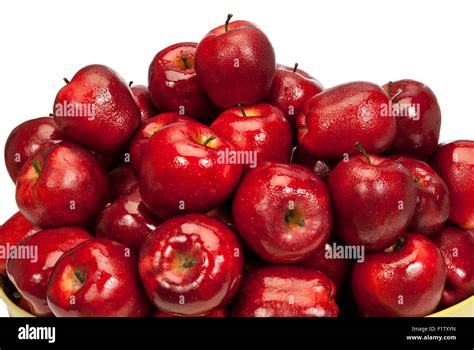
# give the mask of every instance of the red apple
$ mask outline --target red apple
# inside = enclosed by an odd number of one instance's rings
[[[222,113],[211,125],[211,129],[232,143],[238,154],[242,155],[241,163],[244,164],[244,171],[256,166],[257,162],[269,161],[286,162],[290,160],[292,148],[292,139],[291,130],[288,122],[283,114],[278,108],[266,103],[262,103],[251,106],[231,108]]]
[[[229,313],[227,309],[225,308],[220,308],[222,309],[217,309],[205,314],[200,316],[200,317],[213,318],[225,318],[229,317]],[[184,315],[174,314],[157,310],[150,316],[153,317],[164,318],[185,317],[196,317],[193,315]]]
[[[140,111],[129,88],[123,79],[114,71],[108,67],[101,65],[90,65],[79,70],[74,76],[57,94],[54,104],[54,112],[55,120],[67,139],[80,144],[92,150],[102,153],[112,153],[118,150],[131,136],[140,123]]]
[[[343,256],[339,258],[336,246],[344,247],[332,239],[325,244],[325,245],[299,264],[300,266],[317,270],[322,272],[331,279],[337,288],[338,292],[342,290],[344,283],[350,274],[350,269],[352,265],[352,260]]]
[[[51,276],[47,292],[48,305],[56,317],[143,317],[149,314],[150,306],[138,276],[137,266],[138,264],[136,254],[123,244],[103,239],[91,239],[80,244],[62,256],[58,261]]]
[[[95,229],[97,237],[113,240],[123,244],[138,252],[143,242],[148,235],[154,231],[156,227],[162,220],[151,214],[142,201],[137,183],[131,190],[130,193],[121,197],[111,204],[102,212],[97,221],[96,229]]]
[[[440,145],[433,155],[430,164],[439,175],[445,182],[448,187],[450,194],[450,209],[449,220],[458,226],[465,229],[474,229],[474,141],[462,140]]]
[[[148,75],[150,92],[153,103],[160,112],[173,112],[189,116],[201,122],[206,122],[212,120],[216,114],[216,108],[211,101],[202,88],[195,70],[195,54],[198,43],[188,42],[183,42],[172,45],[164,49],[157,54],[150,65]]]
[[[141,278],[150,298],[161,311],[175,314],[200,316],[224,307],[229,303],[237,291],[242,276],[243,266],[243,255],[237,238],[227,226],[218,220],[203,214],[189,214],[170,219],[161,224],[154,232],[147,237],[140,251],[139,268]]]
[[[247,244],[258,256],[267,261],[278,263],[291,263],[301,261],[307,258],[323,246],[329,237],[332,225],[332,211],[328,192],[324,184],[314,173],[299,165],[266,162],[261,164],[256,168],[249,171],[235,193],[232,210],[236,228]]]
[[[311,155],[298,145],[293,153],[291,162],[302,165],[311,170],[321,179],[325,182],[327,182],[330,173],[335,164],[332,162],[325,160],[319,159]]]
[[[335,301],[336,288],[331,280],[321,272],[296,266],[264,266],[266,267],[255,268],[246,274],[232,312],[233,317],[336,317],[338,313],[338,307]]]
[[[276,66],[274,49],[266,35],[255,24],[245,21],[239,21],[229,22],[233,15],[228,15],[226,23],[210,31],[201,41],[197,47],[195,54],[195,69],[201,85],[214,103],[221,108],[226,109],[240,104],[249,105],[259,102],[268,96],[275,73]]]
[[[130,164],[128,163],[123,163],[117,167],[110,172],[109,173],[109,179],[111,184],[111,188],[112,194],[111,198],[115,200],[122,196],[127,194],[130,192],[131,188],[138,184],[138,180],[134,173]]]
[[[72,143],[63,141],[53,144],[46,144],[40,147],[33,157],[24,165],[19,175],[16,188],[16,201],[22,214],[33,223],[44,227],[80,226],[89,224],[100,212],[105,207],[110,195],[110,186],[107,175],[89,152]]]
[[[369,153],[379,154],[388,148],[395,138],[396,130],[396,121],[394,117],[384,115],[384,110],[388,108],[389,102],[388,95],[377,85],[366,82],[352,82],[328,89],[318,94],[307,101],[297,120],[298,136],[298,142],[301,147],[310,154],[321,159],[341,159],[345,154],[354,156],[357,152],[353,144],[358,141],[364,146]]]
[[[142,158],[140,174],[140,191],[144,202],[152,212],[163,218],[169,217],[190,212],[205,212],[217,207],[229,198],[239,182],[242,168],[240,164],[235,164],[226,161],[225,154],[235,150],[229,142],[209,128],[194,121],[175,123],[163,129],[150,139]]]
[[[395,82],[386,84],[383,88],[389,95],[391,102],[391,110],[392,116],[396,118],[397,129],[395,139],[389,150],[392,153],[409,155],[421,159],[428,157],[434,152],[438,144],[441,122],[441,111],[436,97],[430,88],[422,83],[412,80],[401,80]]]
[[[446,267],[440,251],[437,246],[423,235],[413,233],[408,235],[388,251],[368,254],[363,262],[355,264],[352,275],[352,288],[355,300],[362,316],[389,317],[420,317],[432,313],[436,308],[441,298],[446,277]]]
[[[41,230],[38,226],[34,225],[24,216],[19,212],[17,212],[4,223],[0,228],[0,274],[6,276],[6,265],[7,259],[11,249],[15,249],[15,247],[22,239],[35,233]]]
[[[395,161],[403,165],[411,173],[416,189],[416,205],[414,215],[408,227],[408,231],[429,235],[433,234],[441,228],[448,218],[449,214],[449,191],[445,183],[428,164],[416,159],[404,156],[391,157]]]
[[[129,84],[132,94],[139,109],[140,113],[140,119],[142,123],[157,114],[155,107],[153,104],[148,87],[141,85],[132,85],[134,82],[130,82]]]
[[[33,313],[39,316],[48,316],[52,313],[48,306],[46,298],[46,293],[50,276],[57,261],[64,253],[70,250],[80,243],[84,241],[92,238],[86,230],[76,227],[66,227],[41,231],[22,240],[17,246],[19,251],[29,253],[24,256],[13,256],[8,259],[7,266],[8,276],[22,296],[27,300]]]
[[[269,95],[266,100],[271,104],[279,108],[285,115],[293,130],[296,131],[296,119],[302,110],[306,101],[323,90],[322,84],[317,80],[304,71],[298,68],[298,63],[293,68],[278,64]]]
[[[448,307],[460,302],[474,294],[474,232],[469,232],[453,227],[445,226],[437,233],[431,239],[438,245],[440,249],[447,267],[447,277],[446,282],[441,300],[442,307]]]
[[[329,175],[328,185],[335,214],[335,233],[346,243],[350,245],[364,245],[367,250],[379,251],[389,247],[405,232],[414,214],[416,203],[415,185],[411,175],[406,168],[390,159],[368,154],[363,150],[364,155],[354,156],[340,162]]]
[[[130,149],[129,149],[131,165],[136,175],[138,176],[140,169],[142,156],[150,138],[163,128],[171,124],[181,121],[191,121],[191,118],[172,112],[160,114],[144,122],[136,132],[130,143]]]
[[[4,154],[6,166],[9,174],[13,181],[16,182],[17,177],[23,165],[33,154],[40,146],[47,142],[54,140],[58,140],[64,137],[52,117],[42,117],[35,119],[29,120],[17,126],[10,134],[5,144]]]

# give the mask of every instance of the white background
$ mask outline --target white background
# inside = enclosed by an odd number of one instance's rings
[[[288,65],[298,62],[301,68],[315,76],[327,87],[354,80],[366,80],[381,84],[394,80],[410,78],[424,82],[435,92],[441,106],[443,119],[441,141],[474,137],[474,114],[470,107],[474,90],[473,1],[420,1],[411,0],[383,1],[330,1],[192,0],[162,1],[152,0],[106,1],[92,0],[70,1],[0,1],[0,143],[2,159],[0,163],[0,222],[4,222],[17,210],[14,198],[15,188],[4,167],[3,151],[4,143],[12,129],[22,121],[50,114],[56,93],[63,85],[62,77],[71,78],[80,67],[94,63],[106,64],[115,69],[127,80],[146,84],[148,65],[159,50],[173,43],[185,41],[198,41],[211,29],[225,22],[227,13],[234,13],[234,19],[245,19],[256,23],[267,33],[275,48],[278,62]],[[0,303],[0,316],[7,316],[3,303]]]

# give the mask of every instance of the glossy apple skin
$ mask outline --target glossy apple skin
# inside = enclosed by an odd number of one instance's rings
[[[296,119],[302,110],[306,102],[315,95],[319,93],[324,89],[322,85],[318,80],[299,68],[295,72],[293,67],[289,67],[278,64],[270,91],[266,101],[280,109],[288,120],[293,131],[296,131]]]
[[[241,110],[237,107],[229,109],[224,112],[212,123],[211,128],[213,130],[231,143],[237,151],[256,152],[257,163],[266,161],[287,162],[290,160],[292,148],[292,136],[290,126],[284,115],[278,108],[266,103],[262,103],[251,106],[242,107],[246,116],[243,115]],[[245,164],[243,168],[245,171],[250,169],[250,164]]]
[[[408,231],[420,233],[428,236],[439,230],[447,220],[449,215],[449,191],[445,183],[427,163],[410,157],[402,156],[394,156],[393,160],[403,165],[411,173],[416,189],[416,205],[413,217],[408,227]]]
[[[48,306],[46,298],[46,293],[50,276],[57,261],[62,255],[84,241],[93,238],[90,234],[82,228],[76,227],[66,227],[46,230],[41,231],[22,240],[17,246],[26,248],[31,247],[37,247],[37,262],[30,259],[9,259],[7,263],[7,272],[9,278],[21,294],[28,302],[33,313],[39,316],[47,316],[51,315],[51,311]]]
[[[151,214],[142,201],[138,186],[138,184],[131,189],[130,193],[121,197],[106,207],[97,220],[97,224],[95,230],[97,237],[113,240],[123,244],[131,248],[138,253],[143,242],[147,236],[153,232],[162,220]]]
[[[132,85],[130,89],[140,112],[140,119],[142,123],[147,120],[156,115],[157,111],[151,99],[150,93],[148,87],[143,85]]]
[[[192,212],[206,212],[215,208],[224,203],[234,191],[241,177],[242,168],[241,164],[228,164],[219,160],[226,149],[233,151],[233,146],[226,140],[204,125],[193,121],[175,123],[162,130],[150,139],[142,158],[140,174],[140,191],[144,202],[151,211],[162,218],[167,218],[177,215]],[[208,140],[212,137],[216,137],[205,146],[203,140]]]
[[[243,281],[232,312],[232,317],[338,317],[338,307],[335,301],[336,288],[333,282],[321,272],[296,266],[286,266],[269,265],[256,268],[247,273]]]
[[[277,263],[292,263],[304,260],[323,246],[330,236],[332,225],[332,211],[328,192],[324,184],[317,176],[307,169],[299,165],[265,162],[247,173],[237,190],[233,199],[232,210],[236,228],[247,244],[259,257],[267,261]],[[303,227],[287,219],[287,215],[293,215],[296,220],[304,220]]]
[[[94,151],[102,153],[112,153],[118,150],[131,136],[140,123],[140,111],[128,86],[122,78],[111,68],[101,65],[89,65],[79,70],[74,76],[69,83],[59,90],[54,103],[55,121],[67,139],[82,145]],[[58,113],[58,106],[66,105],[86,106],[93,111],[94,116],[81,116],[77,113],[73,116],[65,116]]]
[[[448,187],[450,194],[450,208],[449,221],[464,229],[474,229],[474,141],[462,140],[440,145],[431,159],[430,164],[433,168],[445,182]]]
[[[136,175],[139,176],[142,156],[146,147],[147,147],[150,138],[163,128],[171,124],[181,121],[192,121],[191,118],[172,112],[159,114],[143,123],[136,132],[130,143],[130,147],[129,149],[131,165]]]
[[[16,200],[21,213],[32,223],[45,228],[69,226],[81,226],[89,224],[104,208],[110,197],[110,185],[107,175],[89,152],[70,142],[63,141],[53,144],[46,144],[40,147],[37,152],[22,169],[18,178],[16,188]],[[32,164],[36,160],[42,172],[38,175]]]
[[[411,175],[406,168],[390,159],[373,155],[370,155],[370,165],[363,155],[350,157],[347,161],[341,161],[333,170],[329,176],[328,186],[332,201],[335,215],[335,233],[346,243],[350,245],[364,245],[368,251],[378,251],[386,249],[396,242],[399,237],[405,232],[414,214],[416,203],[415,185]]]
[[[153,103],[160,112],[173,112],[186,115],[204,123],[209,121],[215,118],[217,110],[216,108],[204,91],[197,76],[194,65],[196,48],[198,44],[193,42],[184,42],[172,45],[159,52],[154,58],[150,65],[148,75],[150,92]],[[182,57],[186,57],[187,68],[185,67]]]
[[[103,239],[91,239],[80,244],[62,256],[58,261],[51,276],[47,293],[48,304],[54,315],[58,317],[143,317],[149,314],[150,305],[139,279],[137,269],[138,263],[136,254],[121,243]],[[83,283],[75,276],[75,270],[82,274]],[[71,298],[76,303],[71,303]]]
[[[330,173],[332,169],[335,165],[334,162],[329,161],[325,160],[319,159],[311,155],[302,148],[297,146],[294,151],[292,157],[291,163],[299,164],[311,170],[322,180],[326,183],[328,179]]]
[[[332,257],[335,254],[333,246],[334,240],[332,239],[306,259],[302,261],[299,265],[303,267],[321,271],[336,285],[338,293],[341,291],[345,282],[349,277],[352,264],[352,260],[348,259],[327,258],[325,254],[331,254]]]
[[[23,165],[40,146],[47,142],[54,140],[59,140],[64,137],[52,117],[41,117],[26,121],[14,128],[10,134],[5,144],[4,154],[7,170],[13,182],[16,182],[17,177]]]
[[[274,49],[266,35],[254,24],[246,21],[235,21],[229,23],[227,33],[223,25],[211,30],[201,41],[197,47],[195,54],[195,69],[201,85],[214,103],[220,108],[227,109],[238,104],[249,105],[259,102],[267,97],[276,71],[276,66]]]
[[[420,317],[432,313],[436,308],[441,298],[446,278],[446,267],[440,251],[436,245],[423,235],[413,233],[407,235],[405,243],[398,251],[390,252],[380,252],[367,254],[364,262],[354,264],[352,275],[352,291],[360,313],[363,317]]]
[[[447,277],[446,282],[441,300],[441,306],[448,307],[458,303],[471,296],[474,295],[474,261],[473,257],[474,247],[474,232],[470,231],[466,231],[453,227],[445,226],[431,238],[437,244],[440,249],[447,267]]]
[[[11,247],[15,246],[23,239],[41,230],[39,227],[33,224],[24,216],[19,212],[17,212],[4,223],[0,228],[0,246],[6,250],[7,246]],[[6,276],[6,266],[7,260],[3,253],[0,257],[0,274]]]
[[[395,118],[397,126],[396,137],[389,150],[393,154],[406,154],[421,159],[425,159],[431,155],[435,150],[438,144],[441,124],[441,111],[436,97],[430,88],[423,83],[412,80],[401,80],[392,83],[390,98],[393,104],[397,104],[404,116]],[[414,118],[407,117],[406,111],[407,105],[418,106],[420,113]],[[387,93],[389,92],[388,83],[383,88]]]
[[[207,313],[203,315],[198,316],[200,317],[211,318],[225,318],[229,317],[229,313],[227,309],[226,308],[222,308],[220,309],[214,310]],[[169,313],[158,310],[153,313],[152,313],[151,317],[165,318],[184,317],[196,317],[193,315],[182,315]]]
[[[112,191],[111,199],[115,200],[122,196],[127,195],[134,186],[138,184],[138,180],[130,164],[128,163],[123,163],[117,167],[110,172],[109,173],[109,178],[111,186],[111,193]]]
[[[394,117],[383,116],[383,106],[388,106],[389,102],[388,95],[376,84],[365,82],[351,82],[325,90],[308,100],[297,119],[298,143],[304,150],[316,157],[324,159],[341,159],[344,154],[353,155],[359,153],[353,144],[358,141],[362,144],[368,153],[378,154],[386,150],[394,140],[396,132],[396,122]]]
[[[139,268],[141,278],[150,298],[161,311],[183,315],[203,315],[226,306],[233,298],[240,284],[243,270],[243,256],[241,247],[234,233],[224,224],[218,220],[203,214],[190,214],[170,219],[166,221],[147,237],[140,251]],[[193,265],[185,266],[190,260]]]

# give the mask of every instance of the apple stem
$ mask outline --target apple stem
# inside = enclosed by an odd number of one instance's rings
[[[298,63],[295,63],[293,70],[293,71],[295,74],[298,68]]]
[[[78,279],[81,284],[84,283],[84,277],[81,271],[77,269],[75,271],[74,269],[74,274],[77,279]]]
[[[298,219],[294,217],[291,213],[286,213],[285,216],[285,221],[289,223],[293,223],[299,225],[297,226],[303,227],[305,225],[305,221],[302,219]]]
[[[49,113],[49,116],[52,117],[55,115],[53,113]]]
[[[415,182],[416,183],[420,182],[421,179],[419,177],[415,177],[414,183]]]
[[[402,237],[400,237],[393,245],[386,249],[385,248],[385,252],[392,253],[390,252],[395,252],[402,248],[405,243],[405,239]]]
[[[247,115],[245,111],[243,106],[241,105],[243,104],[238,104],[238,108],[239,108],[241,112],[243,117],[247,117]]]
[[[71,83],[70,82],[67,78],[63,78],[64,82],[67,84]]]
[[[181,58],[182,61],[184,65],[185,69],[189,69],[189,66],[187,62],[187,56],[184,56],[184,54]]]
[[[227,19],[225,23],[225,32],[228,32],[228,26],[230,21],[233,16],[233,14],[228,14],[227,17]]]
[[[358,141],[354,144],[364,156],[369,164],[371,164],[370,156],[369,155],[363,147],[359,141]]]
[[[128,85],[129,87],[133,87],[132,86],[134,82],[132,81],[130,81]]]
[[[205,141],[203,145],[206,146],[208,145],[208,143],[216,139],[216,136],[212,136],[210,137]]]
[[[392,89],[393,82],[391,81],[389,81],[388,84],[388,90],[387,92],[390,99],[391,99]]]
[[[32,161],[32,165],[38,175],[40,175],[41,171],[41,168],[38,163],[37,160],[33,159]]]
[[[195,259],[193,259],[185,258],[185,260],[182,265],[183,268],[189,268],[193,266],[196,262]]]

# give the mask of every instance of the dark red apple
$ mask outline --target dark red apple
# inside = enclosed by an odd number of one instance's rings
[[[149,314],[150,306],[138,276],[138,262],[135,253],[122,244],[113,241],[102,239],[91,239],[80,244],[62,256],[58,261],[51,275],[47,292],[48,305],[56,317],[143,317]]]
[[[204,125],[192,121],[175,123],[163,129],[150,139],[142,158],[140,174],[140,191],[144,202],[152,212],[163,218],[191,212],[205,212],[216,208],[228,199],[236,187],[241,177],[242,165],[226,161],[225,154],[235,151],[233,146],[226,140]]]
[[[24,216],[19,212],[17,212],[4,223],[0,228],[0,274],[6,276],[6,267],[7,259],[9,254],[12,249],[16,249],[15,247],[20,241],[26,237],[31,235],[41,230],[38,226],[34,225]]]
[[[157,114],[157,110],[153,104],[148,87],[143,85],[132,85],[134,82],[130,82],[129,84],[132,94],[139,109],[140,113],[140,119],[142,123]]]
[[[412,158],[404,156],[391,157],[395,161],[403,165],[411,173],[416,189],[416,205],[414,215],[408,227],[408,231],[420,233],[426,235],[431,235],[441,228],[448,218],[449,214],[449,191],[445,183],[428,164],[422,161]]]
[[[59,140],[64,137],[52,117],[41,117],[24,122],[12,130],[5,144],[4,154],[7,171],[14,182],[16,182],[17,177],[23,165],[40,146],[47,142],[54,140]]]
[[[413,80],[402,80],[394,82],[390,82],[383,87],[390,97],[391,103],[391,115],[396,119],[397,129],[395,139],[389,150],[392,153],[409,155],[421,159],[428,157],[434,152],[438,144],[441,122],[441,111],[436,97],[430,88],[424,84]]]
[[[336,288],[333,282],[321,272],[296,266],[275,266],[258,267],[246,273],[232,312],[232,317],[336,317],[338,313],[338,307],[335,301]]]
[[[362,316],[383,317],[420,317],[433,313],[441,299],[446,278],[446,267],[440,251],[436,245],[423,235],[413,233],[408,235],[388,251],[368,254],[363,262],[355,264],[352,275],[352,288],[355,300]]]
[[[114,71],[108,67],[101,65],[90,65],[79,70],[69,82],[58,92],[54,104],[54,113],[55,121],[67,139],[80,144],[94,151],[102,153],[112,153],[118,150],[131,136],[140,123],[140,111],[126,82]]]
[[[465,231],[454,227],[445,226],[431,238],[439,247],[444,258],[447,268],[447,277],[446,282],[440,304],[444,307],[448,307],[460,302],[474,294],[474,232]]]
[[[399,237],[404,233],[412,219],[415,210],[416,200],[415,184],[411,175],[406,168],[390,159],[368,154],[364,150],[364,155],[354,156],[340,162],[329,175],[328,186],[332,201],[335,214],[335,233],[346,243],[350,245],[364,245],[367,250],[374,251],[379,251],[387,248],[396,242]]]
[[[191,121],[191,118],[172,112],[160,114],[144,122],[136,132],[130,143],[130,159],[132,167],[138,177],[140,169],[142,156],[150,138],[163,128],[171,124],[181,121]]]
[[[258,256],[267,261],[278,263],[293,263],[306,259],[323,246],[328,239],[331,232],[332,222],[332,216],[331,205],[328,192],[323,182],[311,171],[299,165],[266,162],[260,164],[257,168],[250,170],[241,183],[234,196],[232,210],[236,228],[247,244]]]
[[[51,315],[51,311],[48,306],[46,298],[46,293],[50,276],[57,261],[64,253],[70,250],[80,243],[84,241],[92,238],[86,230],[76,227],[66,227],[41,231],[22,240],[17,246],[19,251],[23,251],[26,255],[13,256],[8,259],[7,266],[7,272],[9,278],[23,297],[27,300],[32,312],[36,315],[41,316],[47,316]]]
[[[449,220],[458,226],[465,229],[474,229],[474,141],[462,140],[440,145],[433,155],[430,164],[439,175],[445,182],[448,187],[450,194],[450,209]]]
[[[229,317],[229,313],[227,309],[225,308],[215,310],[211,311],[210,312],[200,316],[200,317],[213,318],[225,318]],[[153,317],[163,318],[184,317],[196,317],[193,315],[184,315],[174,314],[157,310],[150,316]]]
[[[292,136],[289,124],[282,112],[278,108],[266,103],[262,103],[245,107],[242,106],[229,109],[222,113],[211,125],[211,129],[229,141],[235,148],[237,152],[236,155],[241,155],[240,163],[244,165],[243,169],[247,170],[256,166],[258,162],[270,161],[283,162],[287,162],[290,160],[292,148]]]
[[[120,197],[129,193],[132,187],[138,184],[138,180],[130,164],[128,163],[123,163],[117,167],[110,172],[109,173],[109,178],[111,185],[112,196],[110,197],[114,200]]]
[[[317,80],[304,71],[298,68],[298,63],[293,68],[278,64],[269,95],[266,100],[271,104],[279,108],[285,115],[293,130],[296,131],[296,119],[302,110],[306,101],[323,90],[322,84]]]
[[[105,206],[110,196],[110,185],[107,175],[89,152],[70,142],[63,141],[53,144],[49,143],[41,146],[35,154],[23,167],[18,178],[16,188],[16,200],[21,213],[31,222],[42,227],[84,226],[91,222],[101,211]]]
[[[314,269],[322,272],[331,279],[337,288],[338,292],[342,290],[344,283],[350,275],[350,270],[353,260],[350,259],[344,256],[339,256],[337,249],[338,246],[342,248],[343,246],[332,239],[326,243],[325,246],[319,249],[306,259],[302,261],[299,265],[303,267]]]
[[[307,101],[297,120],[298,136],[298,142],[301,147],[310,154],[321,159],[341,159],[345,155],[353,155],[358,153],[353,144],[358,141],[363,144],[368,153],[378,154],[386,150],[394,140],[396,132],[396,121],[394,117],[384,115],[384,111],[389,105],[388,95],[377,85],[366,82],[353,82],[337,86],[323,91]]]
[[[237,104],[250,105],[258,102],[266,98],[270,91],[276,68],[275,55],[274,50],[267,36],[254,24],[246,21],[239,21],[229,22],[233,15],[229,15],[225,24],[210,31],[201,41],[197,47],[195,54],[195,69],[201,85],[214,103],[219,107],[225,109],[236,106]]]
[[[141,278],[150,298],[161,311],[175,314],[200,316],[224,307],[232,300],[240,284],[243,268],[243,257],[240,245],[234,233],[224,224],[218,220],[203,214],[190,214],[173,218],[166,221],[147,237],[140,251],[139,268]]]
[[[138,184],[133,187],[129,193],[121,197],[111,204],[102,212],[97,221],[96,229],[95,230],[97,237],[113,240],[123,244],[133,249],[138,253],[143,242],[148,235],[153,232],[162,220],[151,214],[142,201],[139,190]]]
[[[201,122],[207,122],[215,118],[217,112],[216,108],[202,88],[195,70],[195,56],[196,48],[198,44],[193,42],[185,42],[172,45],[159,52],[154,58],[150,65],[148,74],[149,88],[152,100],[157,109],[161,112],[173,112],[191,117]]]

